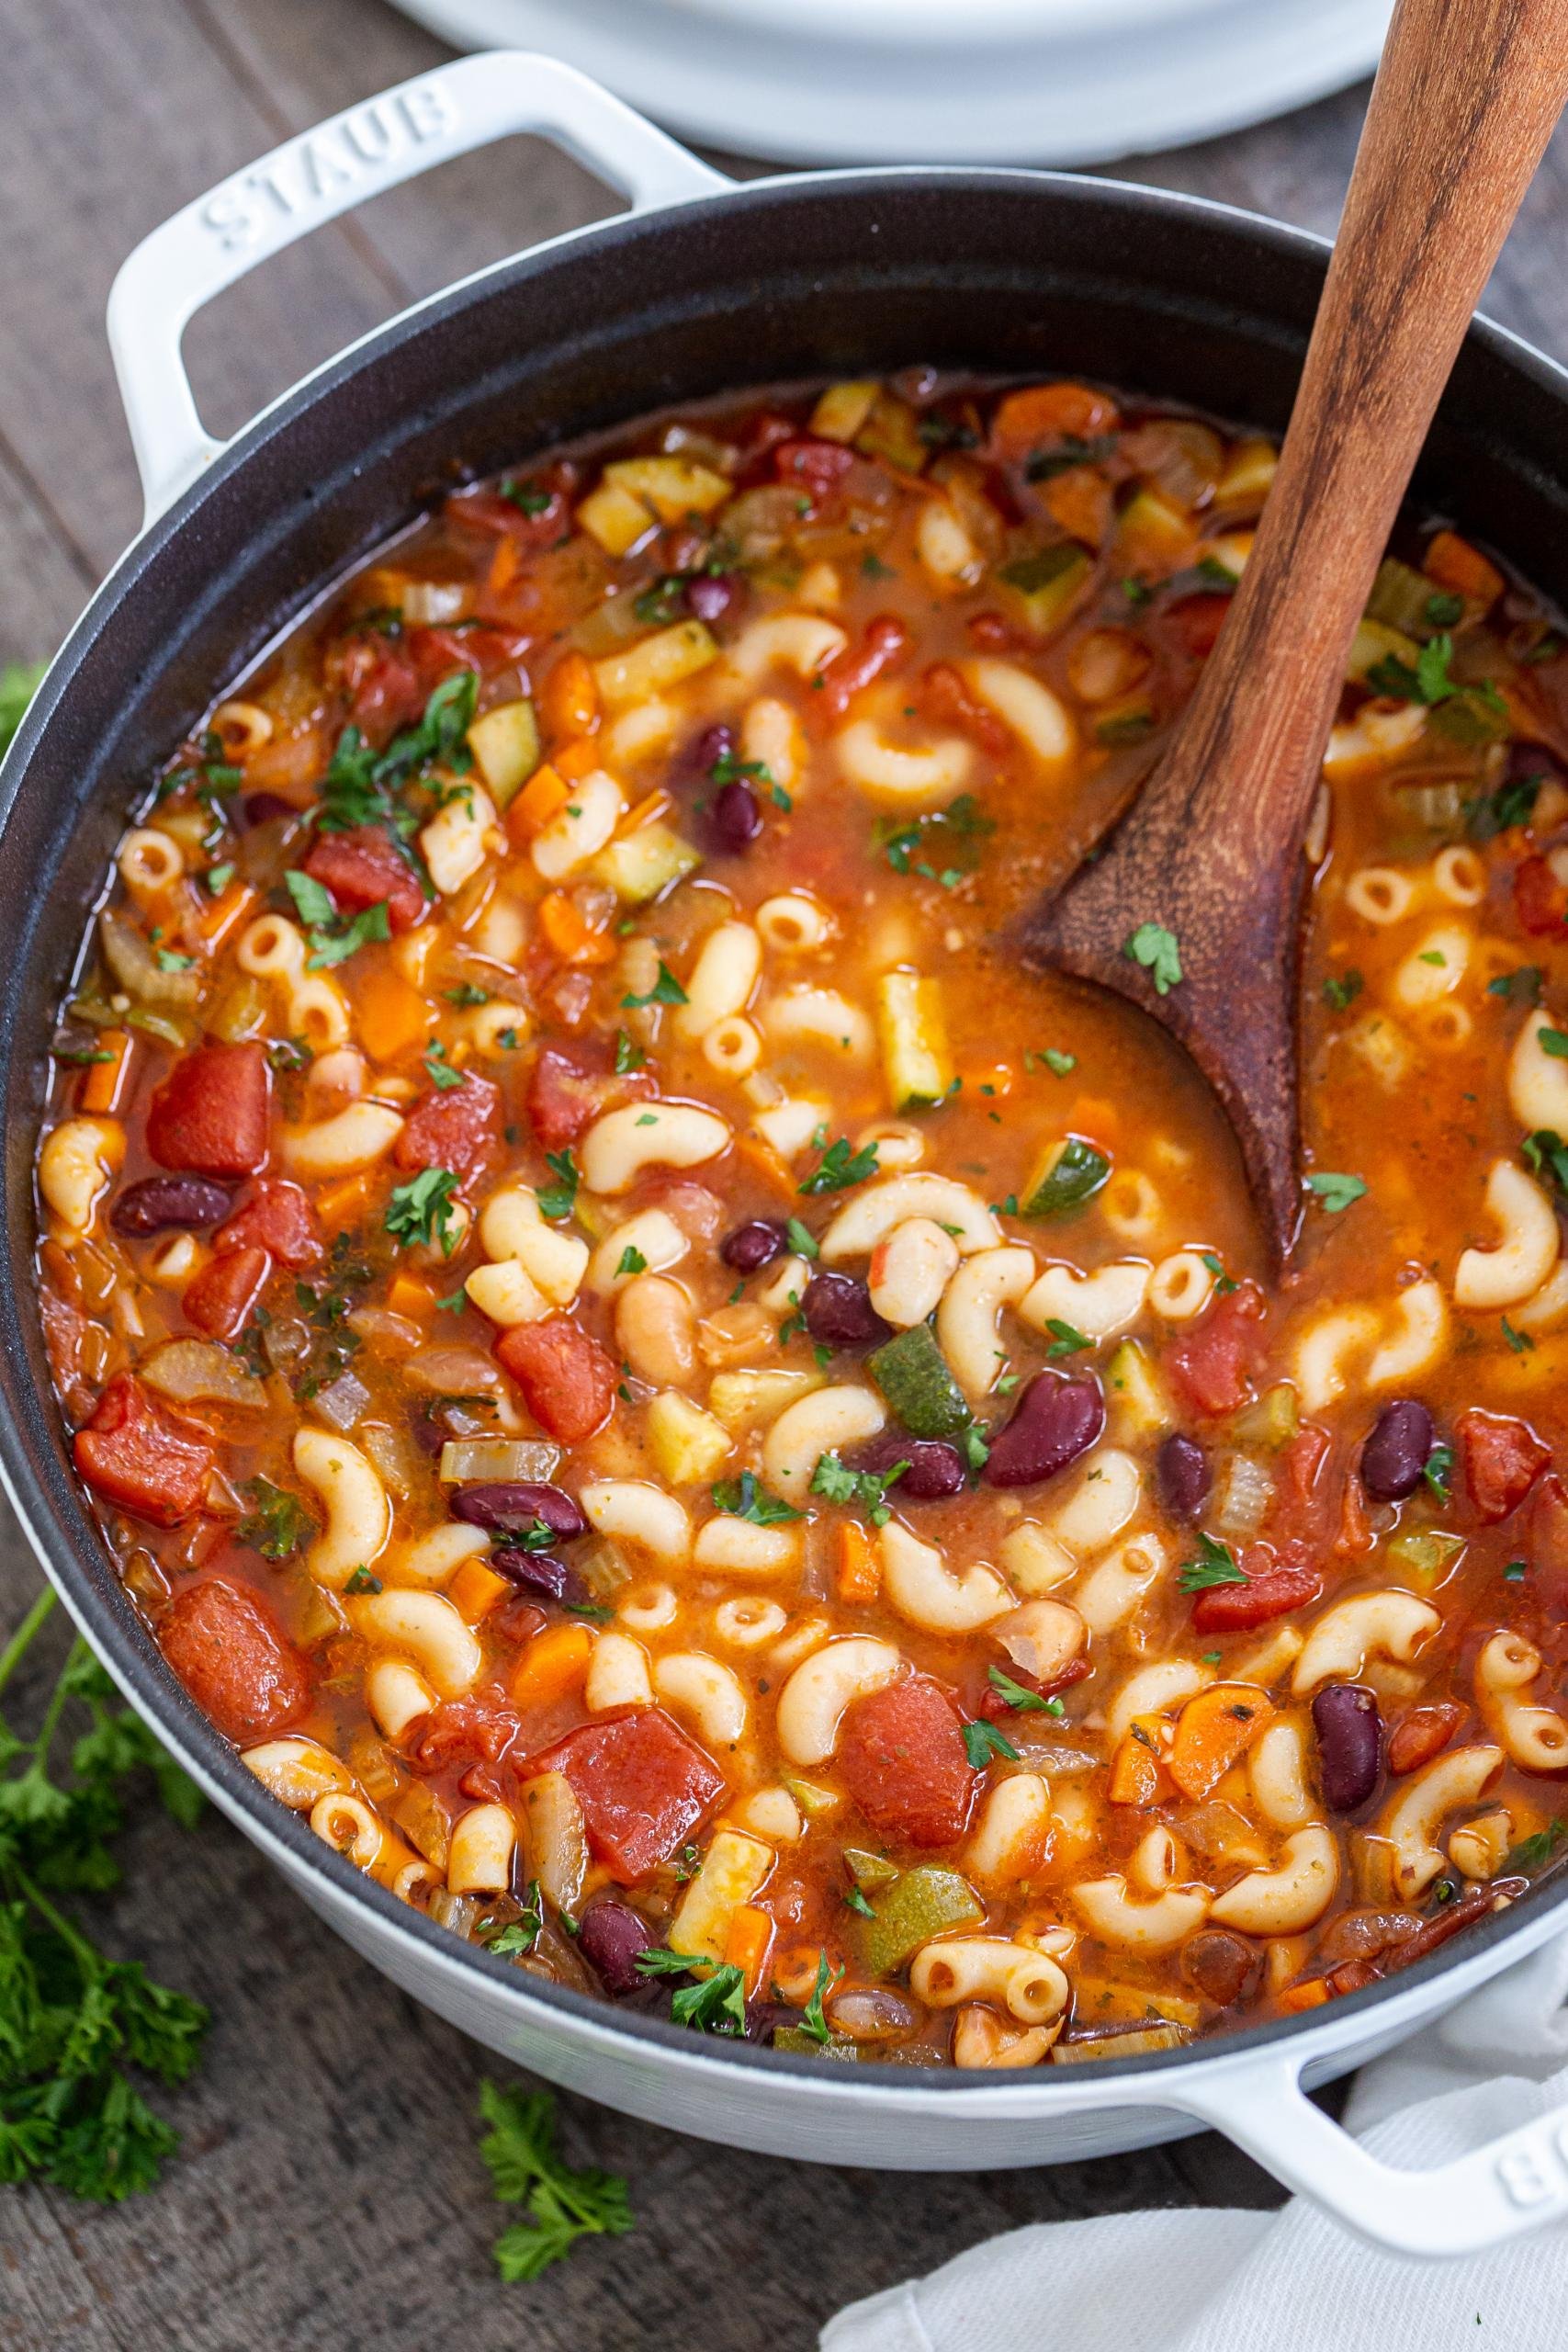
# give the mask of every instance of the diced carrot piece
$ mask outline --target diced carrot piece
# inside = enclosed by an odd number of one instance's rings
[[[741,1969],[746,1997],[754,1997],[761,1984],[774,1930],[773,1919],[757,1906],[743,1905],[737,1908],[729,1926],[722,1955],[723,1962]]]
[[[1251,1685],[1219,1683],[1190,1699],[1178,1718],[1173,1743],[1165,1763],[1171,1778],[1183,1795],[1195,1802],[1204,1799],[1266,1726],[1274,1711],[1269,1701]]]
[[[666,814],[671,806],[670,796],[661,789],[655,789],[631,808],[617,829],[618,835],[624,836],[632,833]]]
[[[577,965],[599,965],[614,960],[618,949],[613,936],[588,924],[570,898],[563,892],[551,890],[540,903],[537,911],[540,927],[553,951],[565,962]]]
[[[1280,2013],[1288,2015],[1299,2013],[1324,2004],[1329,1997],[1327,1985],[1322,1978],[1309,1980],[1289,1988],[1278,1996],[1277,2006]]]
[[[327,1229],[334,1231],[353,1221],[363,1206],[369,1191],[368,1178],[364,1172],[346,1177],[329,1186],[317,1195],[315,1204],[321,1221]]]
[[[488,575],[487,587],[491,595],[502,594],[516,576],[521,563],[516,541],[512,536],[503,534],[498,540]]]
[[[1427,576],[1448,590],[1490,606],[1502,593],[1506,584],[1502,572],[1467,541],[1449,529],[1438,532],[1426,548],[1423,567]]]
[[[248,885],[236,879],[231,881],[217,899],[204,910],[197,923],[203,939],[215,947],[220,945],[257,904],[258,893]]]
[[[585,1624],[574,1623],[555,1626],[536,1636],[526,1648],[511,1681],[511,1696],[518,1706],[540,1705],[566,1695],[581,1684],[585,1676],[592,1646],[592,1636]]]
[[[1034,448],[1072,436],[1082,439],[1114,428],[1120,420],[1114,403],[1103,394],[1082,384],[1062,381],[1026,388],[1005,397],[998,406],[992,427],[992,449],[998,458],[1024,458]]]
[[[592,666],[584,654],[573,650],[556,663],[544,681],[538,695],[538,712],[547,739],[553,743],[564,738],[590,735],[597,729],[599,716],[598,694]]]
[[[537,833],[564,808],[570,797],[569,786],[553,766],[547,763],[540,766],[515,797],[506,815],[507,831],[515,846],[523,846]]]
[[[1158,1749],[1153,1743],[1154,1736],[1146,1727],[1136,1723],[1121,1742],[1113,1760],[1108,1792],[1110,1803],[1146,1808],[1159,1801],[1164,1779]],[[1144,1730],[1145,1737],[1137,1736],[1140,1730]]]
[[[415,1320],[423,1320],[433,1311],[435,1302],[434,1294],[429,1285],[415,1276],[400,1270],[394,1276],[389,1287],[387,1304],[389,1312]]]
[[[1098,469],[1088,465],[1070,467],[1043,485],[1043,501],[1054,520],[1071,537],[1093,549],[1109,537],[1112,510],[1111,484]]]
[[[466,1623],[473,1626],[492,1608],[514,1589],[477,1557],[465,1561],[458,1568],[446,1589],[447,1595]],[[586,1631],[582,1628],[566,1628],[565,1631]]]
[[[132,1043],[130,1033],[117,1028],[99,1032],[96,1050],[110,1055],[110,1060],[87,1066],[81,1091],[81,1110],[91,1114],[106,1114],[115,1112],[129,1067]]]
[[[881,1587],[881,1572],[878,1554],[865,1530],[857,1522],[846,1520],[840,1526],[837,1587],[837,1598],[847,1606],[866,1606],[875,1601]]]
[[[735,1148],[739,1157],[774,1189],[793,1202],[796,1191],[795,1179],[788,1167],[773,1148],[758,1138],[739,1135],[735,1138]]]
[[[394,1061],[429,1035],[432,1016],[424,998],[395,970],[385,968],[372,973],[359,988],[357,1004],[360,1043],[370,1058],[378,1064]]]
[[[552,753],[551,763],[561,776],[569,782],[580,782],[602,763],[600,755],[592,738],[584,736],[575,738],[556,748]]]

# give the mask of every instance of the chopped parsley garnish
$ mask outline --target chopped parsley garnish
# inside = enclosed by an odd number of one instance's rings
[[[1536,1041],[1541,1051],[1550,1057],[1568,1059],[1568,1034],[1543,1025],[1536,1031]]]
[[[209,867],[203,877],[209,894],[215,898],[220,897],[232,879],[236,869],[232,863],[225,863]]]
[[[641,1009],[654,1004],[678,1006],[688,1002],[687,994],[660,959],[658,965],[658,977],[652,989],[641,995],[629,993],[621,998],[622,1008]]]
[[[1502,1333],[1511,1351],[1519,1354],[1534,1351],[1536,1343],[1531,1336],[1516,1329],[1505,1315],[1501,1319]]]
[[[1452,637],[1445,633],[1434,636],[1420,647],[1414,668],[1395,655],[1387,654],[1368,671],[1365,683],[1375,692],[1430,707],[1439,729],[1464,741],[1485,741],[1506,730],[1509,708],[1491,680],[1470,683],[1456,681],[1450,675],[1454,649]]]
[[[316,1532],[316,1522],[293,1494],[258,1475],[241,1489],[254,1508],[235,1527],[236,1539],[274,1562],[292,1557]]]
[[[645,1255],[632,1244],[625,1245],[615,1270],[617,1277],[638,1274],[648,1271],[648,1261]]]
[[[520,1917],[491,1930],[482,1938],[484,1949],[500,1958],[526,1954],[534,1949],[544,1926],[543,1904],[539,1880],[529,1881],[527,1905]]]
[[[716,759],[708,772],[710,781],[720,788],[734,782],[753,781],[771,786],[773,781],[771,772],[763,762],[739,760],[733,753],[724,752]]]
[[[557,1182],[537,1189],[536,1201],[541,1216],[551,1221],[560,1221],[572,1214],[581,1181],[580,1173],[570,1148],[559,1153],[546,1153],[547,1163]]]
[[[423,1058],[423,1068],[438,1091],[446,1091],[460,1088],[464,1082],[462,1073],[451,1067],[446,1058],[446,1047],[437,1041],[429,1049]]]
[[[969,1763],[976,1770],[984,1770],[998,1757],[1011,1761],[1019,1761],[1019,1751],[996,1725],[984,1719],[976,1719],[963,1724],[963,1740]]]
[[[1145,922],[1135,928],[1123,943],[1123,954],[1148,971],[1156,993],[1162,997],[1181,981],[1183,977],[1178,939],[1172,931],[1156,922]]]
[[[1344,1012],[1361,992],[1364,986],[1363,977],[1359,970],[1353,968],[1325,979],[1322,989],[1323,1001],[1333,1010]]]
[[[950,888],[977,867],[984,842],[995,830],[995,821],[986,815],[973,794],[962,793],[942,810],[897,825],[881,819],[874,828],[874,842],[897,874],[913,873]],[[944,862],[940,871],[932,861],[940,854]]]
[[[623,1031],[617,1031],[614,1068],[617,1076],[632,1073],[643,1067],[647,1057],[642,1049]]]
[[[385,941],[390,937],[388,903],[383,900],[363,910],[347,924],[341,922],[333,901],[328,891],[310,875],[292,868],[283,877],[301,922],[307,927],[311,952],[306,969],[316,970],[339,965],[361,946],[372,941]]]
[[[1364,1180],[1353,1174],[1319,1171],[1308,1175],[1305,1181],[1308,1188],[1318,1198],[1325,1211],[1331,1214],[1338,1214],[1367,1193],[1368,1187]]]
[[[527,517],[536,518],[547,511],[552,502],[552,493],[532,479],[518,481],[508,477],[499,484],[499,494],[515,506]]]
[[[877,1145],[874,1140],[856,1151],[846,1138],[840,1137],[826,1148],[815,1170],[799,1183],[797,1190],[803,1195],[818,1195],[850,1188],[868,1180],[878,1169]]]
[[[710,1489],[715,1510],[764,1527],[799,1521],[805,1514],[762,1488],[753,1472],[743,1472],[737,1480],[718,1482]]]
[[[1204,1251],[1200,1253],[1202,1263],[1214,1278],[1216,1295],[1223,1297],[1235,1291],[1239,1285],[1225,1273],[1222,1261],[1216,1254],[1211,1251]]]
[[[792,1216],[786,1222],[786,1239],[790,1251],[811,1261],[819,1258],[819,1245],[808,1227],[798,1218]]]
[[[491,1001],[488,990],[466,980],[443,992],[446,1001],[460,1008],[474,1008],[485,1006]]]
[[[1051,1046],[1037,1052],[1026,1051],[1025,1058],[1026,1068],[1032,1069],[1038,1064],[1042,1064],[1054,1075],[1060,1078],[1069,1075],[1077,1066],[1077,1057],[1074,1055]]]
[[[1501,1866],[1500,1876],[1520,1872],[1531,1873],[1542,1868],[1551,1860],[1562,1839],[1568,1836],[1568,1823],[1555,1816],[1546,1827],[1521,1840],[1508,1850]]]
[[[1543,1128],[1533,1132],[1521,1142],[1521,1156],[1534,1172],[1549,1174],[1559,1189],[1568,1194],[1568,1145],[1556,1131]]]
[[[1505,1580],[1512,1582],[1524,1581],[1528,1574],[1528,1564],[1523,1558],[1509,1561],[1505,1566],[1502,1572]]]
[[[835,1451],[822,1454],[812,1476],[810,1490],[833,1503],[863,1510],[873,1525],[879,1528],[886,1524],[892,1515],[886,1500],[886,1492],[910,1467],[908,1461],[898,1462],[884,1474],[853,1471],[847,1467]]]
[[[1018,1712],[1061,1712],[1060,1702],[1055,1702],[1016,1680],[998,1667],[992,1665],[987,1670],[987,1679],[991,1687],[1009,1708]]]
[[[1439,592],[1427,596],[1425,605],[1425,618],[1435,629],[1449,628],[1459,622],[1464,616],[1464,602],[1463,597],[1454,593]]]
[[[453,1199],[459,1182],[454,1171],[431,1167],[393,1190],[387,1204],[383,1220],[385,1230],[403,1246],[438,1242],[445,1256],[449,1257],[456,1245]]]
[[[688,1973],[696,1970],[712,1970],[706,1979],[678,1990],[672,1997],[671,2013],[673,2021],[697,2030],[734,2035],[745,2032],[744,1977],[741,1969],[730,1963],[715,1964],[706,1958],[654,1947],[638,1953],[634,1963],[638,1973],[648,1976]]]
[[[1199,1557],[1182,1564],[1179,1575],[1179,1588],[1181,1592],[1190,1594],[1221,1586],[1245,1584],[1248,1579],[1228,1547],[1201,1532],[1198,1537]]]
[[[156,959],[159,968],[165,973],[177,973],[193,969],[196,960],[192,956],[161,947],[156,950]]]
[[[1025,463],[1025,479],[1032,483],[1049,480],[1063,472],[1080,466],[1096,463],[1113,453],[1116,447],[1116,438],[1112,434],[1087,437],[1069,434],[1049,447],[1035,450]]]
[[[493,2242],[493,2258],[505,2283],[531,2282],[585,2237],[624,2235],[633,2225],[626,2180],[597,2167],[573,2167],[561,2157],[556,2146],[555,2103],[550,2092],[504,2089],[487,2080],[480,2089],[480,2113],[491,2129],[479,2146],[500,2201],[525,2206],[529,2218],[513,2223]]]
[[[637,620],[649,627],[665,627],[674,622],[682,608],[687,580],[683,573],[668,573],[660,576],[637,595],[633,604],[633,612]]]
[[[1484,842],[1506,831],[1528,825],[1545,778],[1544,774],[1510,778],[1492,793],[1478,797],[1466,803],[1466,825],[1472,838]]]
[[[1048,1317],[1046,1327],[1052,1337],[1052,1344],[1046,1352],[1049,1358],[1056,1358],[1089,1350],[1094,1343],[1076,1327],[1059,1317]]]
[[[1544,972],[1541,967],[1525,966],[1494,978],[1487,985],[1487,993],[1508,1001],[1532,1006],[1539,1004]]]
[[[384,1589],[382,1580],[376,1577],[368,1566],[359,1565],[352,1571],[344,1588],[346,1593],[353,1595],[380,1593]]]
[[[818,1970],[813,1990],[801,2015],[799,2030],[824,2047],[832,2040],[832,2033],[824,2015],[823,2005],[824,1996],[845,1973],[842,1962],[835,1969],[830,1969],[826,1950],[820,1951]]]
[[[1446,1506],[1450,1498],[1450,1482],[1454,1461],[1453,1448],[1440,1444],[1433,1448],[1423,1467],[1422,1476],[1432,1494],[1440,1505]]]

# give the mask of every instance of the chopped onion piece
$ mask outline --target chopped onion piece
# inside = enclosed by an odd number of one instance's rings
[[[471,602],[471,590],[467,582],[410,579],[402,592],[402,612],[405,621],[413,626],[438,626],[464,617]]]
[[[214,1402],[255,1409],[265,1408],[268,1396],[264,1383],[249,1374],[228,1351],[211,1341],[181,1339],[163,1344],[139,1367],[141,1379],[158,1393],[175,1402]]]
[[[352,1372],[344,1372],[330,1385],[317,1391],[310,1402],[315,1411],[333,1427],[343,1432],[355,1427],[369,1401],[370,1392]]]
[[[145,1003],[192,1007],[199,996],[201,982],[197,971],[182,968],[170,971],[162,968],[152,948],[134,926],[107,909],[98,919],[103,956],[118,984],[127,992]]]
[[[462,1484],[515,1482],[527,1483],[549,1482],[559,1458],[559,1448],[543,1442],[482,1438],[446,1442],[442,1448],[438,1475],[444,1484]]]
[[[406,1360],[405,1372],[414,1385],[434,1394],[457,1396],[499,1393],[502,1379],[501,1369],[492,1356],[477,1347],[457,1343],[427,1345],[416,1351]]]
[[[1273,1499],[1274,1483],[1267,1471],[1249,1455],[1236,1452],[1222,1458],[1215,1471],[1209,1513],[1212,1524],[1223,1537],[1257,1535]]]
[[[1051,2051],[1051,2058],[1056,2064],[1080,2063],[1148,2054],[1179,2045],[1190,2038],[1188,2029],[1173,2022],[1162,2022],[1100,2035],[1087,2036],[1068,2041],[1058,2041]]]
[[[418,1478],[421,1458],[412,1438],[407,1433],[378,1423],[362,1428],[358,1442],[389,1488],[402,1499],[412,1494]]]

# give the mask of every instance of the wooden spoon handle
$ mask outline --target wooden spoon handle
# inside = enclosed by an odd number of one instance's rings
[[[1389,31],[1283,452],[1247,571],[1183,729],[1189,820],[1203,823],[1220,865],[1255,877],[1301,842],[1352,638],[1412,469],[1478,300],[1568,95],[1568,0],[1400,0]]]

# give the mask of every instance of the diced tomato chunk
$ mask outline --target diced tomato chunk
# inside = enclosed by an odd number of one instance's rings
[[[495,537],[513,537],[522,548],[551,547],[566,534],[570,525],[565,492],[547,481],[539,482],[531,478],[518,487],[530,497],[531,513],[515,500],[498,492],[481,490],[458,493],[446,501],[446,518],[467,528]]]
[[[1238,1556],[1237,1563],[1247,1581],[1213,1587],[1200,1592],[1194,1602],[1191,1621],[1194,1631],[1201,1635],[1250,1630],[1311,1601],[1319,1592],[1321,1580],[1301,1544],[1287,1542],[1277,1548],[1264,1543],[1248,1545]]]
[[[1267,1521],[1270,1535],[1303,1541],[1319,1538],[1326,1532],[1333,1498],[1331,1489],[1322,1474],[1331,1450],[1329,1434],[1318,1425],[1307,1423],[1282,1448],[1277,1459],[1275,1497]]]
[[[376,825],[362,825],[342,832],[320,832],[304,862],[304,871],[330,892],[342,911],[352,914],[385,902],[389,930],[395,934],[412,929],[423,919],[429,903],[420,878],[387,832]]]
[[[335,669],[351,698],[347,719],[369,742],[380,749],[397,729],[413,721],[420,714],[424,697],[420,679],[401,646],[378,630],[361,629],[351,634],[329,660],[329,674]]]
[[[1447,1702],[1413,1708],[1393,1726],[1386,1744],[1386,1764],[1391,1774],[1401,1778],[1432,1761],[1449,1743],[1463,1718],[1463,1710],[1455,1703]]]
[[[1515,872],[1513,887],[1516,910],[1519,922],[1526,932],[1536,936],[1562,936],[1568,922],[1568,886],[1558,880],[1545,857],[1534,854],[1523,860]]]
[[[821,673],[823,684],[818,705],[829,718],[842,717],[853,696],[902,657],[911,641],[907,626],[894,615],[874,616],[867,625],[859,646],[848,646],[828,663]]]
[[[225,1737],[242,1746],[282,1731],[306,1709],[311,1693],[308,1660],[282,1631],[269,1608],[252,1589],[214,1577],[181,1592],[156,1630],[165,1659],[193,1699]]]
[[[579,1443],[601,1428],[612,1410],[618,1376],[615,1361],[568,1316],[558,1314],[506,1330],[495,1340],[494,1354],[506,1371],[521,1385],[527,1408],[540,1426],[565,1444]]]
[[[547,1046],[536,1054],[527,1083],[524,1107],[542,1149],[556,1152],[578,1140],[614,1095],[623,1099],[645,1099],[655,1091],[654,1078],[646,1070],[615,1075],[605,1058],[596,1062],[587,1048],[570,1052]]]
[[[399,1170],[414,1170],[434,1168],[451,1170],[464,1187],[483,1172],[500,1153],[502,1140],[502,1096],[493,1080],[468,1072],[457,1087],[428,1091],[413,1108],[397,1139],[392,1158]]]
[[[1507,1516],[1524,1501],[1535,1481],[1551,1459],[1550,1450],[1525,1421],[1472,1408],[1458,1418],[1457,1426],[1466,1492],[1480,1519],[1493,1522]]]
[[[521,1735],[522,1722],[517,1711],[494,1693],[480,1692],[439,1703],[420,1723],[412,1758],[422,1771],[433,1771],[458,1765],[467,1768],[479,1762],[494,1765],[503,1758]]]
[[[252,1245],[217,1254],[186,1288],[181,1304],[186,1319],[208,1335],[223,1342],[231,1340],[242,1330],[269,1274],[271,1261],[265,1249]]]
[[[679,1849],[723,1795],[727,1782],[711,1759],[659,1708],[644,1707],[614,1720],[583,1725],[528,1761],[529,1776],[558,1770],[567,1778],[582,1810],[589,1843],[596,1857],[622,1884],[635,1884]]]
[[[1260,1351],[1265,1303],[1258,1285],[1247,1281],[1213,1305],[1190,1331],[1166,1351],[1162,1365],[1185,1401],[1200,1412],[1217,1415],[1236,1411],[1246,1402],[1251,1391],[1251,1374]]]
[[[853,1702],[842,1720],[837,1762],[852,1800],[880,1834],[925,1848],[953,1843],[966,1826],[979,1776],[968,1761],[959,1713],[949,1695],[931,1678],[918,1674]]]
[[[855,463],[855,453],[849,446],[828,440],[802,437],[783,441],[772,451],[777,479],[785,485],[802,487],[812,498],[820,497],[839,484]]]
[[[151,1155],[165,1168],[224,1179],[258,1174],[267,1159],[270,1080],[265,1047],[257,1041],[205,1044],[182,1057],[152,1095],[147,1116],[146,1139]]]
[[[1163,616],[1182,650],[1193,660],[1203,660],[1212,650],[1229,611],[1233,597],[1227,593],[1198,594],[1176,600]]]
[[[218,1253],[260,1247],[284,1265],[297,1270],[315,1262],[323,1252],[314,1210],[302,1188],[286,1180],[264,1179],[257,1184],[250,1199],[217,1229],[212,1240]]]
[[[96,1491],[120,1509],[159,1526],[173,1527],[197,1510],[205,1497],[214,1457],[211,1444],[202,1434],[175,1423],[151,1392],[132,1374],[121,1374],[107,1386],[91,1419],[75,1436],[73,1450],[77,1470]]]
[[[1003,757],[1010,748],[1010,731],[1002,721],[973,695],[957,668],[950,662],[936,662],[926,668],[920,682],[919,695],[921,707],[934,721],[963,727],[994,758]]]

